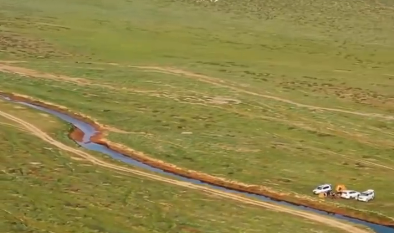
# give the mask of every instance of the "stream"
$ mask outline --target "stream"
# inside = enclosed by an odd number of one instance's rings
[[[236,194],[241,194],[248,197],[261,200],[265,202],[283,205],[316,213],[323,215],[328,215],[331,217],[366,226],[378,233],[394,233],[394,229],[386,226],[371,223],[337,214],[330,214],[326,212],[306,207],[299,206],[281,201],[273,200],[265,196],[238,191],[204,183],[198,180],[187,178],[147,165],[110,149],[102,145],[90,142],[90,137],[96,134],[97,132],[91,125],[67,115],[53,110],[20,101],[15,101],[0,95],[0,96],[11,102],[24,105],[31,108],[44,112],[57,117],[73,125],[81,130],[84,134],[82,142],[77,142],[80,146],[89,150],[103,153],[119,161],[154,172],[172,177],[177,179],[195,184],[204,185],[214,189]]]

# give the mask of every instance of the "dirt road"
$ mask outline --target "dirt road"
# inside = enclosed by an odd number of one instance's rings
[[[169,67],[143,66],[138,66],[122,65],[115,63],[90,63],[93,64],[97,64],[117,66],[133,68],[149,71],[167,74],[178,75],[195,79],[201,82],[203,82],[229,89],[237,92],[260,97],[262,98],[269,99],[299,107],[306,108],[312,110],[317,110],[342,113],[366,117],[378,118],[388,120],[394,120],[394,116],[386,115],[375,113],[369,113],[340,109],[323,107],[299,103],[294,101],[275,96],[262,94],[240,88],[236,83],[230,83],[221,79],[178,69]],[[42,72],[27,68],[12,65],[18,61],[0,61],[0,72],[17,74],[23,76],[49,79],[54,80],[59,80],[80,85],[90,85],[107,88],[115,90],[119,90],[119,87],[115,87],[107,84],[103,84],[95,83],[87,79],[70,77],[63,75],[58,75]],[[137,92],[149,93],[151,91],[144,91],[127,88],[121,88],[132,91]]]
[[[267,95],[254,92],[246,90],[242,88],[235,86],[236,84],[231,85],[227,84],[222,80],[217,78],[210,77],[205,75],[198,74],[187,71],[181,70],[174,68],[163,67],[143,66],[129,66],[129,67],[152,71],[161,73],[170,74],[180,75],[191,78],[194,78],[202,82],[208,83],[212,85],[219,86],[225,88],[230,89],[237,92],[251,95],[273,100],[280,102],[285,103],[299,107],[306,108],[312,110],[318,110],[334,112],[342,113],[367,117],[379,118],[389,120],[394,120],[394,117],[386,115],[375,113],[369,113],[353,111],[342,109],[330,108],[304,104],[293,101],[275,96]]]
[[[99,166],[107,168],[120,172],[134,175],[166,183],[200,191],[213,195],[252,205],[266,208],[272,210],[286,213],[301,217],[333,227],[338,228],[350,233],[370,233],[370,231],[358,228],[350,224],[325,216],[321,215],[294,209],[287,207],[250,199],[242,196],[221,191],[206,187],[172,179],[149,173],[140,171],[134,169],[113,164],[103,161],[85,152],[66,145],[58,141],[57,141],[35,126],[19,118],[0,110],[0,116],[5,118],[18,124],[32,134],[56,147],[60,149],[74,154],[87,161]]]
[[[17,61],[0,61],[0,72],[7,73],[16,74],[21,76],[26,77],[40,78],[49,80],[60,81],[77,85],[82,86],[94,86],[108,89],[113,90],[119,90],[119,89],[142,93],[147,94],[154,92],[152,91],[146,91],[123,87],[117,87],[113,86],[103,83],[97,83],[87,79],[71,77],[66,75],[60,75],[49,73],[38,71],[28,68],[20,67],[11,64],[17,63]]]

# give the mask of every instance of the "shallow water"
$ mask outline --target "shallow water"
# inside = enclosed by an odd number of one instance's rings
[[[245,192],[233,190],[205,183],[198,180],[183,177],[142,163],[99,144],[93,143],[89,141],[91,136],[98,132],[91,126],[91,125],[62,113],[31,104],[18,101],[13,101],[6,97],[2,97],[9,101],[27,106],[52,115],[57,117],[75,126],[85,133],[82,142],[75,142],[87,149],[103,153],[112,157],[112,158],[137,167],[143,168],[147,170],[170,176],[177,179],[195,184],[202,184],[211,188],[224,191],[230,193],[239,194],[271,203],[279,204],[316,213],[323,215],[329,215],[334,218],[345,220],[353,223],[366,226],[378,233],[394,233],[394,229],[392,228],[344,216],[337,214],[330,214],[326,212],[309,208],[271,199],[263,195],[251,194]]]

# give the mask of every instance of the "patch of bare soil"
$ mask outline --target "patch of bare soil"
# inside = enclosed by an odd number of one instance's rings
[[[123,134],[128,134],[132,132],[125,131],[111,126],[106,126],[105,129],[106,130],[110,132],[118,133]]]
[[[240,104],[241,102],[241,101],[236,99],[224,97],[219,97],[219,96],[217,97],[209,97],[208,100],[209,103],[218,104]]]

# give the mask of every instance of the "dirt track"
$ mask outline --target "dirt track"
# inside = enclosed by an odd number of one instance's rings
[[[239,195],[232,194],[210,188],[189,183],[167,178],[121,166],[115,165],[101,160],[83,151],[71,147],[57,141],[35,126],[21,119],[0,110],[0,116],[1,116],[18,124],[29,132],[56,147],[60,149],[74,154],[85,160],[102,167],[107,168],[121,172],[135,175],[153,180],[159,181],[183,187],[201,191],[216,196],[229,199],[251,205],[263,207],[275,211],[279,211],[301,217],[333,227],[338,228],[350,233],[369,233],[370,231],[358,228],[354,226],[329,217],[302,211],[278,205],[263,202],[243,197]]]
[[[12,64],[17,63],[17,61],[0,61],[0,72],[16,74],[21,76],[28,77],[40,78],[45,79],[57,81],[62,81],[68,83],[75,84],[81,86],[93,86],[100,87],[112,90],[117,90],[121,89],[130,91],[135,92],[146,93],[150,93],[151,91],[138,90],[130,88],[120,87],[122,88],[112,86],[106,84],[93,82],[87,79],[81,78],[70,77],[65,75],[59,75],[48,73],[42,72],[27,68],[11,65]]]
[[[307,108],[311,110],[319,110],[335,112],[343,113],[361,116],[368,117],[379,118],[389,120],[394,120],[394,116],[389,116],[376,113],[367,113],[347,110],[341,109],[321,107],[317,106],[304,104],[296,102],[286,99],[274,96],[261,94],[243,89],[238,87],[226,84],[223,80],[220,79],[194,73],[187,71],[181,70],[174,68],[164,67],[142,66],[129,66],[129,67],[152,71],[162,73],[170,74],[181,75],[192,78],[196,78],[200,81],[208,83],[214,85],[230,89],[238,92],[256,96],[281,102],[293,105],[299,107]]]
[[[334,112],[344,113],[361,116],[369,117],[380,118],[388,120],[394,120],[394,116],[388,116],[376,113],[369,113],[359,112],[341,109],[333,108],[328,108],[311,105],[303,104],[286,99],[274,96],[269,95],[265,95],[250,91],[237,87],[228,85],[223,83],[222,80],[206,76],[172,68],[156,67],[134,67],[137,68],[150,70],[162,73],[167,73],[172,74],[183,75],[187,77],[193,77],[199,79],[199,80],[210,84],[227,88],[238,92],[256,96],[268,99],[270,99],[289,104],[299,107],[307,108],[313,110],[320,110]]]
[[[230,84],[223,80],[216,78],[191,72],[169,67],[143,66],[128,66],[126,65],[122,67],[138,68],[138,69],[168,74],[185,76],[185,77],[197,79],[199,81],[226,88],[237,92],[251,95],[273,100],[312,110],[318,110],[342,113],[367,117],[379,118],[389,120],[394,120],[394,116],[386,115],[375,113],[368,113],[341,109],[322,107],[304,104],[275,96],[267,95],[249,91],[237,86],[233,83]],[[105,84],[94,83],[86,79],[80,78],[75,78],[62,75],[57,75],[41,72],[27,68],[12,65],[13,63],[17,63],[17,61],[0,61],[0,72],[17,74],[23,76],[36,77],[54,80],[60,80],[81,85],[92,85],[118,90],[118,88]],[[118,66],[123,66],[116,63],[91,63],[94,64],[98,64]],[[145,91],[130,89],[131,91],[138,92],[148,92],[150,91]]]

